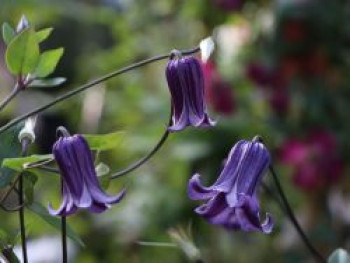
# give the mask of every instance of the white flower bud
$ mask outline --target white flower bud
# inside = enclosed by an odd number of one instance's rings
[[[36,116],[32,116],[34,117],[29,117],[25,122],[25,124],[21,131],[20,132],[18,137],[20,142],[22,142],[22,140],[26,138],[27,139],[32,143],[35,141],[35,132],[34,132],[36,121]]]
[[[202,40],[199,45],[201,52],[201,57],[203,62],[206,63],[210,56],[213,52],[215,47],[215,44],[212,38],[213,37],[209,37]]]

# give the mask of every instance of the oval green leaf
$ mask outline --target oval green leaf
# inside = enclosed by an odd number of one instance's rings
[[[35,70],[34,75],[38,77],[43,78],[47,76],[52,73],[55,69],[60,59],[63,54],[64,50],[63,48],[60,48],[56,49],[43,52],[40,56],[39,61]]]
[[[7,23],[5,22],[2,26],[2,34],[4,42],[5,42],[8,46],[11,41],[12,41],[16,34],[14,29]]]
[[[6,63],[9,70],[12,74],[26,74],[30,73],[34,71],[38,63],[39,59],[39,47],[35,33],[31,28],[27,28],[15,37],[8,46],[6,52]]]

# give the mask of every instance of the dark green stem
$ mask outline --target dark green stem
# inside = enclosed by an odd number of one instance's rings
[[[141,61],[130,65],[113,72],[101,77],[94,80],[62,95],[52,101],[29,112],[12,120],[0,128],[0,134],[7,130],[18,123],[26,119],[31,116],[39,113],[53,106],[58,103],[67,99],[85,90],[114,77],[132,70],[146,65],[157,61],[166,59],[170,58],[171,54],[165,54],[146,59]],[[198,47],[180,52],[184,55],[189,55],[197,52],[201,49]]]
[[[171,105],[171,107],[169,121],[167,127],[166,125],[166,129],[161,138],[151,151],[148,154],[132,164],[126,168],[112,175],[111,178],[114,179],[118,178],[131,172],[139,167],[148,161],[163,145],[169,136],[170,132],[168,131],[168,127],[171,125],[172,121],[172,116],[173,110]]]
[[[68,263],[67,246],[66,226],[66,217],[64,216],[63,215],[61,219],[61,223],[62,241],[62,262],[64,263]]]
[[[285,208],[285,211],[295,228],[302,240],[313,256],[316,261],[316,262],[325,263],[327,262],[323,257],[316,249],[312,244],[308,238],[299,224],[292,210],[286,197],[282,187],[276,174],[271,164],[269,167],[273,180],[276,186],[278,192],[281,197],[281,200]]]
[[[23,174],[22,172],[19,176],[19,181],[18,185],[19,191],[19,207],[20,205],[19,211],[20,231],[21,236],[22,248],[23,262],[26,263],[28,262],[27,250],[26,243],[26,232],[25,228],[24,207],[24,201],[23,180]],[[28,151],[29,141],[29,140],[25,138],[21,141],[22,145],[22,156],[26,156]]]

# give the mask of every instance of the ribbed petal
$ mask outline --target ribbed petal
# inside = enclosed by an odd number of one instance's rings
[[[60,170],[60,174],[61,174],[68,187],[71,194],[75,199],[79,199],[82,193],[82,189],[80,185],[82,179],[80,174],[77,174],[75,161],[72,155],[72,151],[71,146],[72,140],[69,138],[60,138],[55,144],[53,148],[53,153]]]
[[[193,177],[189,180],[188,187],[188,196],[193,200],[204,200],[209,199],[214,197],[217,192],[212,190],[210,187],[205,187],[201,184],[200,179],[200,174],[196,174],[192,176]]]
[[[214,123],[209,118],[205,110],[204,93],[204,80],[201,66],[197,59],[193,57],[185,57],[181,58],[177,58],[169,61],[167,66],[166,73],[169,89],[171,93],[174,113],[173,114],[171,127],[169,127],[169,131],[174,132],[182,130],[188,126],[201,127],[205,127],[212,126]]]
[[[259,206],[258,202],[255,197],[248,196],[244,195],[240,195],[240,199],[242,202],[242,206],[236,210],[237,212],[237,216],[239,219],[241,229],[245,231],[256,231],[258,230],[267,233],[271,232],[273,225],[273,221],[270,215],[266,213],[266,220],[262,223],[261,224],[259,213]]]
[[[240,162],[242,158],[242,148],[246,143],[247,145],[247,141],[243,140],[242,140],[237,143],[234,146],[231,150],[228,157],[226,161],[226,163],[220,175],[217,180],[214,184],[212,188],[213,189],[218,191],[227,192],[231,191],[236,180]]]
[[[227,206],[224,195],[225,194],[219,193],[211,199],[206,203],[202,205],[195,209],[195,212],[200,215],[208,219],[216,216],[222,212]]]

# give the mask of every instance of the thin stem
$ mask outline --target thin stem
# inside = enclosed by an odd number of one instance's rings
[[[171,124],[172,120],[172,111],[173,113],[172,106],[171,107],[170,116],[168,124],[166,127],[166,129],[162,136],[158,142],[154,147],[148,154],[132,164],[126,168],[116,173],[114,173],[111,177],[111,179],[115,179],[127,174],[131,172],[141,166],[151,158],[163,145],[169,136],[170,132],[169,133],[168,128]]]
[[[164,54],[140,61],[103,76],[92,81],[79,87],[60,96],[48,103],[35,109],[34,110],[16,118],[15,118],[0,128],[0,134],[20,122],[31,116],[39,113],[53,106],[58,103],[75,95],[85,90],[114,77],[132,70],[146,65],[157,61],[166,59],[170,58],[171,54]],[[197,52],[201,49],[198,47],[180,52],[184,55],[189,55]]]
[[[324,263],[328,262],[323,258],[323,257],[316,249],[312,244],[302,229],[297,220],[294,214],[286,197],[282,187],[278,178],[272,166],[271,164],[269,167],[271,173],[278,192],[281,197],[282,202],[285,208],[285,212],[286,212],[298,233],[304,243],[309,250],[312,254],[317,262]]]
[[[11,92],[4,100],[0,102],[0,113],[6,106],[6,105],[12,101],[12,99],[14,99],[21,90],[18,85],[15,85]]]
[[[19,205],[20,207],[19,212],[20,230],[21,234],[22,248],[23,262],[26,263],[28,262],[27,250],[26,243],[25,218],[24,220],[24,199],[23,178],[23,174],[22,172],[19,176],[18,189],[19,187]],[[28,139],[24,139],[21,141],[22,145],[22,156],[26,156],[27,155],[29,143],[30,143]]]
[[[68,262],[67,247],[66,228],[66,217],[64,216],[62,216],[61,221],[62,240],[62,261],[63,263],[67,263]]]
[[[67,246],[67,242],[66,231],[67,233],[66,226],[66,218],[67,217],[63,216],[61,218],[61,224],[62,242],[62,262],[64,263],[68,263]],[[61,177],[62,193],[63,191],[63,180]]]
[[[136,244],[142,246],[160,247],[179,248],[178,247],[177,245],[173,243],[157,242],[140,241],[137,241]]]

